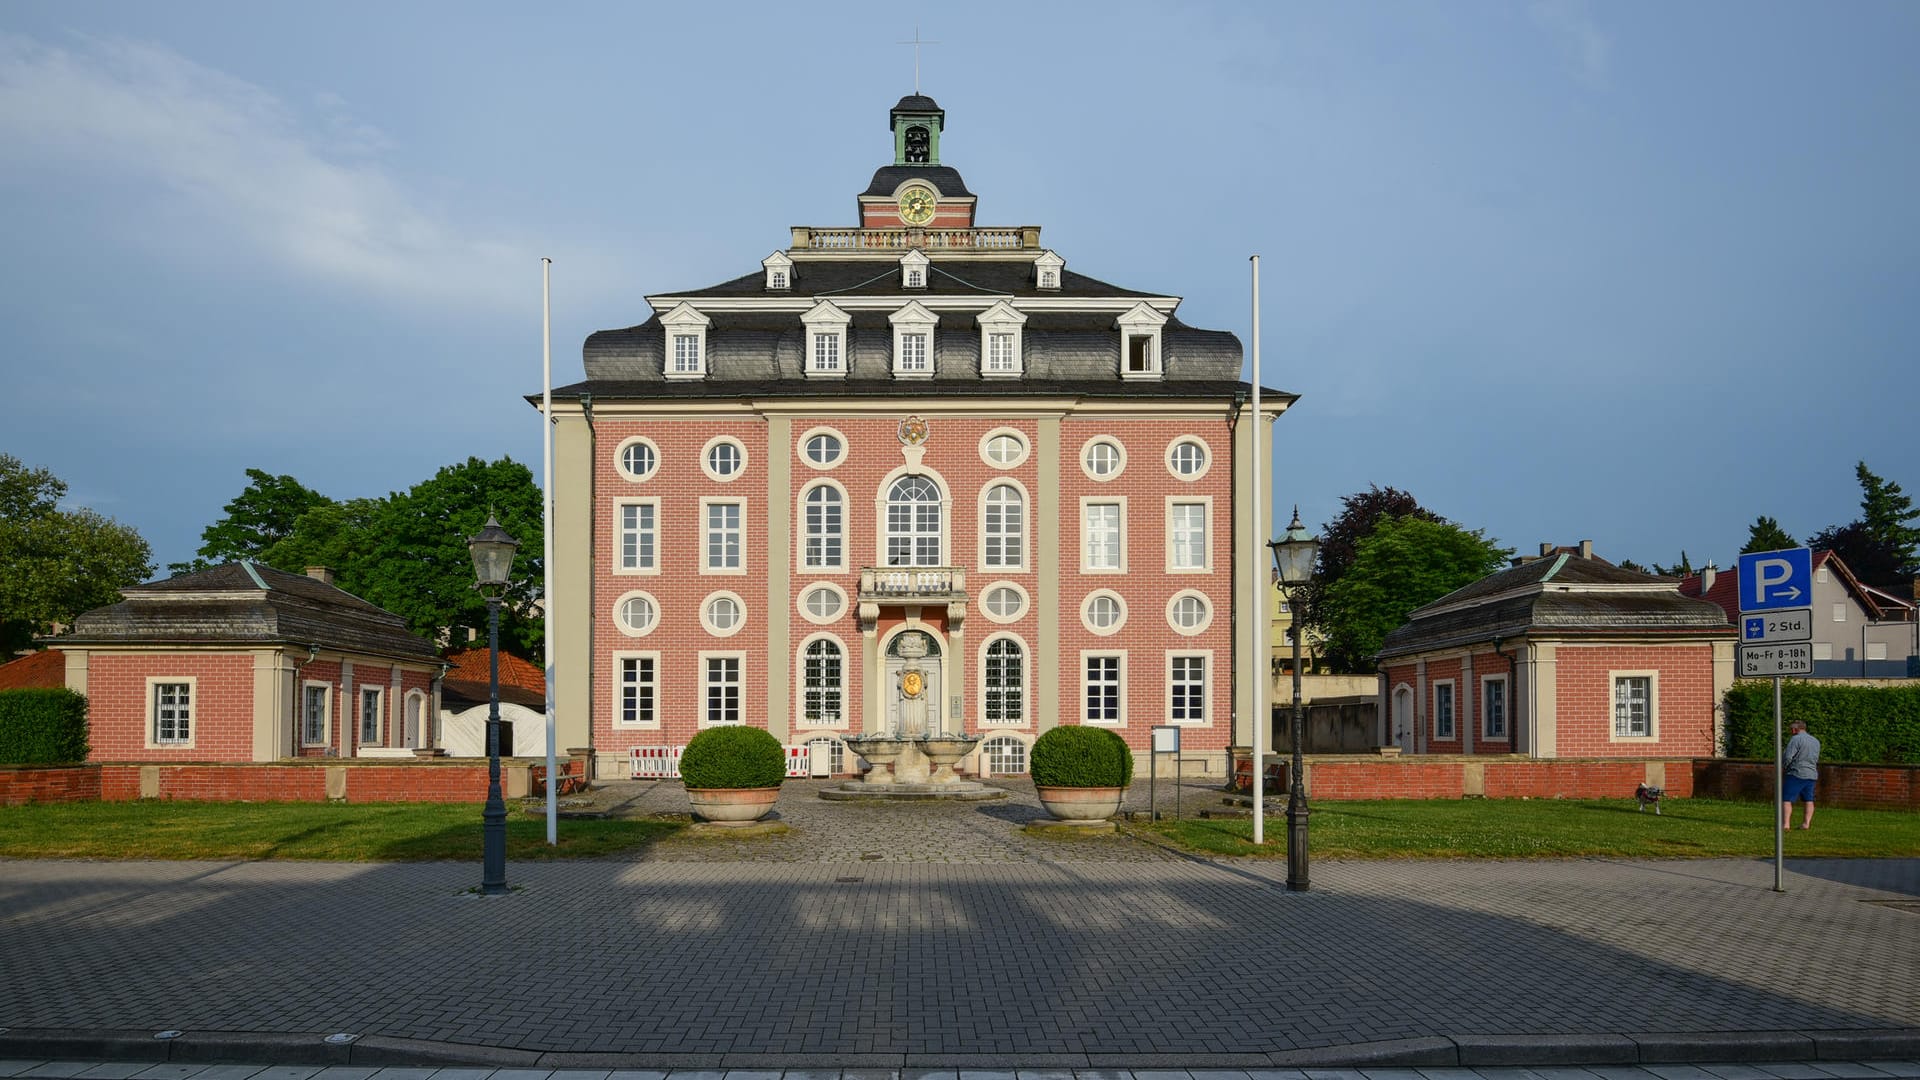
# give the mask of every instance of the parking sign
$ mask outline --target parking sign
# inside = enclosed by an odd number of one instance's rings
[[[1812,587],[1811,551],[1807,547],[1777,551],[1743,554],[1736,565],[1741,613],[1807,606],[1811,603]]]

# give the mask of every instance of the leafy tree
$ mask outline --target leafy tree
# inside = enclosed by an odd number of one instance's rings
[[[1897,590],[1903,575],[1897,556],[1889,547],[1872,536],[1864,522],[1856,521],[1846,525],[1829,527],[1809,537],[1808,546],[1816,550],[1828,550],[1838,555],[1860,581],[1891,591]]]
[[[225,515],[202,531],[202,543],[193,562],[170,564],[170,573],[195,571],[245,558],[259,559],[275,544],[291,535],[302,514],[333,501],[303,485],[290,475],[273,475],[254,467],[244,470],[249,482],[242,492],[224,507]]]
[[[1680,552],[1680,560],[1675,564],[1664,566],[1656,562],[1649,572],[1657,576],[1670,577],[1684,577],[1695,573],[1685,549]]]
[[[1327,589],[1339,580],[1353,563],[1360,542],[1372,533],[1378,523],[1388,518],[1410,518],[1444,524],[1445,519],[1422,507],[1414,496],[1402,490],[1370,484],[1369,490],[1342,497],[1342,512],[1321,531],[1315,575],[1303,591],[1300,607],[1305,609],[1305,623],[1312,627],[1326,627],[1322,608]]]
[[[1862,582],[1893,592],[1902,591],[1904,583],[1920,573],[1920,524],[1920,513],[1898,485],[1875,475],[1862,460],[1857,464],[1856,475],[1862,490],[1862,516],[1849,524],[1829,526],[1808,539],[1809,547],[1836,552]]]
[[[65,511],[56,508],[68,486],[46,469],[27,469],[18,458],[0,453],[0,656],[31,645],[33,636],[49,632],[54,622],[67,622],[81,612],[118,601],[121,588],[142,581],[153,572],[150,547],[137,531],[88,509]]]
[[[1383,518],[1357,546],[1352,562],[1338,580],[1326,588],[1322,606],[1327,634],[1326,651],[1336,670],[1359,671],[1368,667],[1387,633],[1404,622],[1411,611],[1500,569],[1511,552],[1479,532],[1450,523],[1408,516]]]
[[[1743,554],[1790,549],[1798,546],[1794,539],[1782,529],[1777,520],[1761,514],[1749,528],[1749,538],[1739,553]]]

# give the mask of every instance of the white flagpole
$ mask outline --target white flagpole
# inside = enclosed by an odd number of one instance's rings
[[[551,325],[550,258],[543,258],[543,392],[541,418],[543,429],[543,587],[545,718],[547,783],[546,788],[546,835],[549,846],[557,845],[556,729],[554,699],[554,637],[555,615],[553,596],[553,425],[551,391]]]
[[[1252,492],[1251,521],[1249,546],[1253,571],[1248,578],[1253,600],[1248,609],[1253,623],[1251,668],[1252,672],[1252,790],[1253,796],[1252,839],[1256,846],[1264,845],[1264,736],[1272,721],[1266,714],[1266,682],[1269,665],[1264,654],[1265,626],[1268,616],[1266,604],[1265,537],[1261,522],[1263,497],[1261,473],[1261,390],[1259,276],[1260,255],[1252,255],[1251,373],[1252,389],[1251,461],[1250,474]]]

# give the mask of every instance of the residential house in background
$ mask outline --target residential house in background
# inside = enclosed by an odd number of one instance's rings
[[[485,727],[490,708],[489,650],[483,647],[464,650],[447,656],[448,667],[441,681],[438,744],[452,757],[487,757]],[[543,757],[546,753],[544,672],[533,663],[502,651],[499,655],[500,712],[503,729],[500,747],[502,756]],[[564,757],[569,748],[564,744],[555,748]]]
[[[1920,677],[1920,624],[1915,623],[1916,603],[1913,598],[1903,598],[1860,582],[1841,558],[1831,550],[1812,553],[1814,581],[1812,598],[1814,678],[1887,678]],[[1710,567],[1681,581],[1680,590],[1684,596],[1703,598],[1719,606],[1736,625],[1740,614],[1737,575]]]

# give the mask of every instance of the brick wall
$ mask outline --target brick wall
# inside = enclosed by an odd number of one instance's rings
[[[421,761],[404,763],[375,763],[359,760],[280,764],[107,764],[99,766],[98,797],[107,801],[125,801],[148,797],[185,800],[270,802],[327,801],[330,772],[344,782],[344,802],[479,802],[485,799],[488,769],[484,762]],[[143,796],[143,771],[157,784],[155,795]]]
[[[33,803],[95,801],[101,799],[101,772],[98,766],[82,765],[78,766],[0,766],[0,806],[15,806]]]
[[[1521,758],[1494,759],[1471,755],[1371,756],[1310,756],[1306,759],[1309,795],[1314,799],[1434,799],[1479,796],[1490,798],[1628,798],[1642,781],[1656,781],[1669,797],[1684,798],[1694,794],[1693,762],[1686,760],[1638,759],[1630,760],[1532,760]]]
[[[1706,643],[1659,645],[1583,645],[1562,643],[1557,651],[1557,744],[1560,757],[1696,757],[1712,755],[1715,709],[1712,646]],[[1614,739],[1614,674],[1627,672],[1655,672],[1654,738]]]
[[[1820,766],[1816,789],[1817,804],[1850,808],[1920,811],[1920,765],[1870,765],[1838,764]],[[1773,762],[1704,758],[1693,761],[1694,785],[1699,794],[1716,798],[1772,801],[1777,793]]]
[[[89,657],[88,681],[90,761],[251,760],[253,753],[253,658],[245,653],[94,653]],[[151,718],[148,683],[150,677],[193,682],[190,744],[149,747]]]

